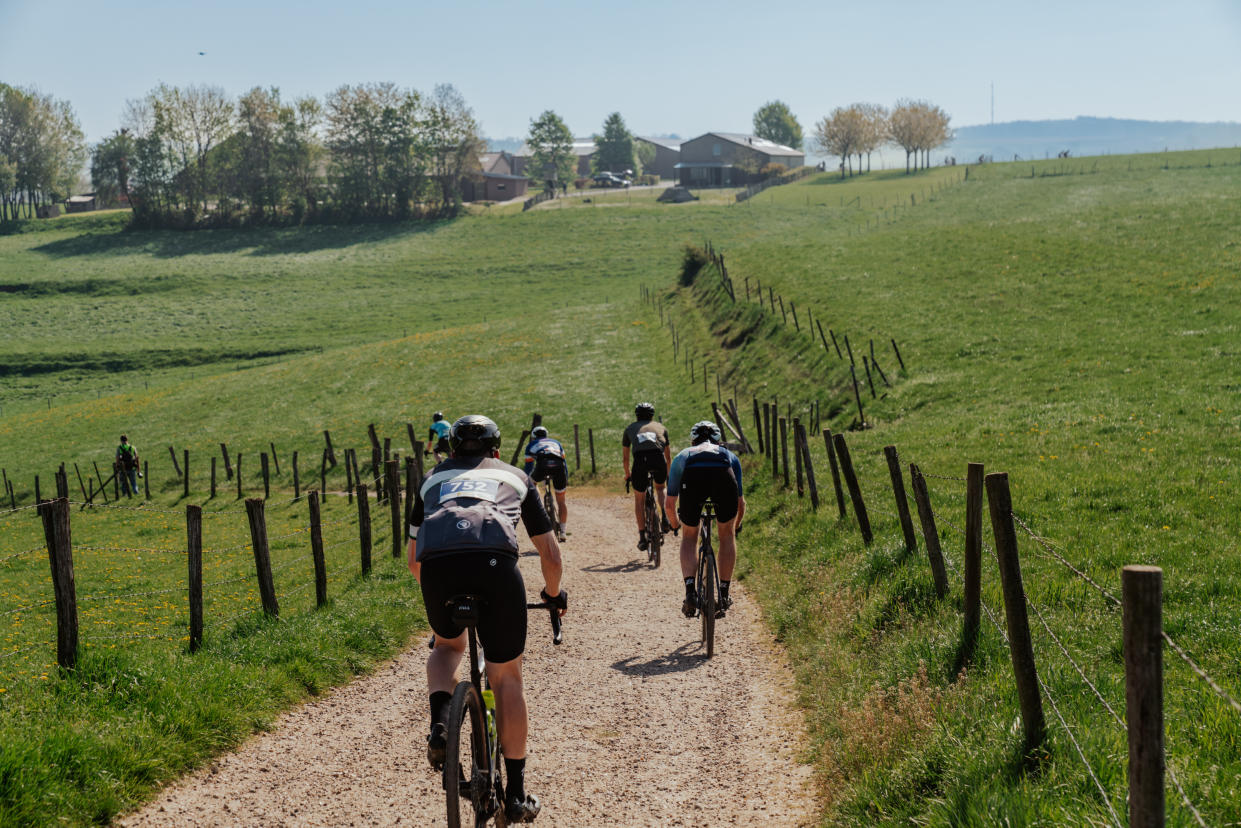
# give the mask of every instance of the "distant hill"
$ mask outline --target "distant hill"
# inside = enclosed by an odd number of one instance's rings
[[[936,163],[945,156],[953,156],[961,163],[975,161],[981,154],[990,156],[996,161],[1011,161],[1015,155],[1023,159],[1053,158],[1066,149],[1074,156],[1137,153],[1241,146],[1241,122],[1219,122],[1147,121],[1083,116],[1070,120],[1017,121],[996,124],[957,127],[955,141],[933,153]]]

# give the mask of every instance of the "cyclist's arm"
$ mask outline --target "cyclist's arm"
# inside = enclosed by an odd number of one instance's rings
[[[674,530],[679,528],[680,524],[676,514],[676,508],[685,462],[685,458],[681,453],[671,461],[667,481],[666,494],[664,510],[670,525]]]
[[[742,468],[739,459],[736,454],[732,454],[731,461],[731,465],[737,485],[738,497],[738,508],[734,526],[738,528],[742,525],[745,512],[745,503],[742,476]]]
[[[674,531],[679,529],[681,525],[677,515],[676,508],[679,496],[668,494],[665,499],[665,504],[664,509],[669,525]]]
[[[416,559],[416,535],[418,529],[424,521],[424,504],[421,494],[420,486],[415,493],[415,502],[411,513],[408,545],[407,550],[408,567],[412,575],[420,582],[420,564]]]
[[[630,479],[630,449],[628,445],[624,445],[622,452],[624,475],[626,479]]]
[[[550,596],[554,597],[560,594],[563,568],[560,550],[554,532],[549,531],[538,535],[532,535],[531,540],[539,554],[541,568],[545,586],[544,591]]]

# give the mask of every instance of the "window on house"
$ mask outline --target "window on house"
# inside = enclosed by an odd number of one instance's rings
[[[506,185],[503,183],[499,183],[497,186],[497,190],[498,190],[502,191],[506,189]]]
[[[718,143],[714,143],[712,152],[713,156],[721,156],[721,145]]]

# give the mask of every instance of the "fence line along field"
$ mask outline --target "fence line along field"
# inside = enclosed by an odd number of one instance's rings
[[[1121,571],[1132,564],[1162,569],[1163,722],[1167,774],[1161,789],[1169,824],[1233,823],[1241,796],[1236,631],[1241,625],[1241,581],[1234,569],[1238,473],[1230,443],[1241,420],[1230,404],[1241,220],[1238,159],[1220,152],[1071,160],[930,170],[916,175],[816,176],[768,189],[738,204],[628,202],[466,219],[431,226],[126,235],[90,221],[0,238],[0,260],[21,265],[25,287],[15,291],[26,368],[0,378],[20,399],[0,417],[4,468],[19,507],[33,500],[33,475],[109,464],[116,434],[129,433],[150,465],[151,507],[174,513],[150,539],[92,536],[88,545],[128,550],[141,571],[165,548],[188,499],[171,459],[190,456],[190,494],[207,510],[239,507],[235,489],[209,497],[209,458],[240,454],[245,497],[264,494],[260,454],[269,453],[270,503],[293,499],[290,458],[297,451],[308,488],[317,488],[325,431],[367,466],[370,424],[404,454],[432,411],[486,410],[515,438],[537,410],[562,441],[579,425],[583,453],[593,436],[601,484],[618,486],[617,442],[635,401],[652,398],[679,447],[692,421],[723,419],[733,441],[756,449],[745,461],[750,512],[737,572],[795,667],[826,824],[1125,824],[1131,781],[1149,772],[1130,768],[1127,729],[1150,732],[1125,684],[1133,643],[1153,630],[1127,627]],[[41,768],[3,796],[10,814],[41,813],[54,800],[81,821],[144,798],[156,783],[198,763],[307,691],[348,676],[397,648],[422,621],[416,592],[380,544],[372,574],[288,623],[243,616],[193,654],[167,639],[83,653],[75,671],[32,673],[0,702],[9,768]],[[70,340],[31,321],[73,319],[70,285],[107,307],[107,291],[137,287],[148,306],[149,343],[108,335],[120,374],[65,360]],[[40,561],[41,598],[6,580],[17,608],[51,598],[41,523],[28,510],[0,518],[27,534],[2,541],[0,572]],[[215,348],[240,320],[228,273],[242,274],[268,325],[242,335],[257,359]],[[991,522],[967,464],[1007,475],[1012,505]],[[193,358],[175,354],[146,380],[140,363],[182,333],[203,343]],[[209,667],[214,680],[176,713],[151,717],[152,688],[178,699]],[[305,527],[306,513],[271,507],[271,537]],[[195,319],[177,319],[181,275],[202,294]],[[67,758],[109,771],[84,783],[51,770]],[[135,755],[110,747],[116,723],[140,723]],[[125,573],[104,595],[173,587]],[[1010,641],[1027,626],[1034,670],[1014,666]],[[1012,535],[1023,590],[1006,589],[996,556],[1012,557]],[[47,605],[31,631],[53,653]],[[272,546],[273,567],[310,551]],[[166,607],[158,630],[189,627]],[[94,506],[71,515],[87,525],[108,511]],[[358,568],[357,547],[331,572]],[[358,504],[327,502],[325,520]]]

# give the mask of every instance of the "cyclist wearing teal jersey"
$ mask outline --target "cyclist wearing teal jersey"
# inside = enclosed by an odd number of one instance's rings
[[[716,614],[721,617],[732,604],[729,594],[730,583],[736,560],[736,537],[745,513],[741,465],[736,455],[721,445],[722,439],[719,427],[713,422],[701,421],[691,428],[691,446],[677,454],[669,470],[666,501],[669,519],[674,530],[682,524],[680,559],[685,586],[685,598],[681,609],[687,617],[693,617],[697,608],[697,598],[694,585],[697,560],[696,550],[703,505],[708,499],[714,504],[719,541],[720,604]]]
[[[442,462],[450,453],[449,436],[450,426],[445,420],[443,413],[438,411],[433,414],[429,435],[428,444],[432,448],[428,451],[424,451],[424,454],[434,452],[436,463]]]

